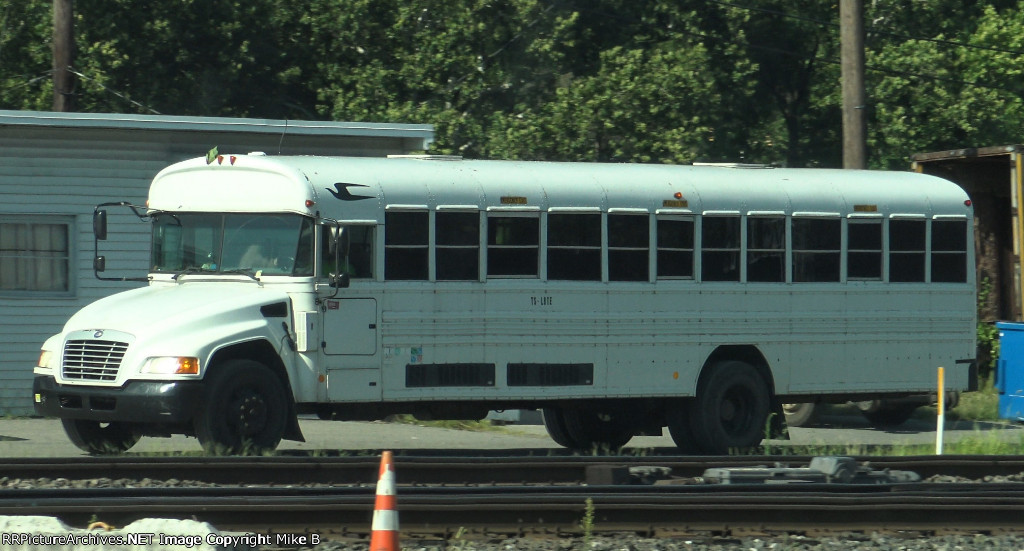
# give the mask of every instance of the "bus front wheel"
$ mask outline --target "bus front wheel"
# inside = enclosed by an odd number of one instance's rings
[[[711,367],[712,370],[698,388],[698,392],[689,409],[690,425],[697,446],[706,454],[727,454],[730,449],[755,447],[763,440],[769,429],[766,424],[771,409],[770,390],[754,366],[740,361],[723,361]]]
[[[255,454],[275,449],[282,439],[287,426],[288,404],[282,383],[274,373],[264,365],[254,360],[230,360],[212,372],[206,380],[206,398],[195,420],[195,431],[198,439],[208,453],[221,454]]]

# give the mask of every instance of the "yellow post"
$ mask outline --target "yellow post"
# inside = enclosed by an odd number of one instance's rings
[[[938,367],[938,381],[937,404],[937,409],[938,413],[937,417],[936,440],[936,455],[943,455],[943,449],[944,409],[944,367]]]

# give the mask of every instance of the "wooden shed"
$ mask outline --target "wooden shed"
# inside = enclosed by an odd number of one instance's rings
[[[1022,316],[1021,268],[1024,255],[1021,245],[1024,210],[1022,203],[1022,176],[1024,172],[1024,145],[1005,145],[988,147],[960,149],[916,154],[911,156],[914,170],[948,179],[960,185],[970,196],[975,210],[975,241],[979,290],[982,301],[979,313],[979,321],[1012,320],[1020,321]]]
[[[138,284],[95,280],[92,268],[93,244],[91,216],[96,203],[124,200],[144,205],[150,180],[167,164],[204,155],[216,145],[222,153],[246,153],[372,156],[414,153],[427,149],[434,136],[431,125],[331,122],[139,115],[0,111],[0,333],[0,414],[27,414],[32,412],[32,373],[42,341],[59,330],[71,314],[91,301]],[[149,251],[148,228],[128,216],[111,219],[111,239],[103,244],[108,273],[145,274]]]

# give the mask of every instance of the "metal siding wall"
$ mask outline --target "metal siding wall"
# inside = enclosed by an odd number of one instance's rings
[[[94,279],[91,268],[93,248],[91,213],[96,203],[107,200],[126,200],[144,202],[150,180],[163,166],[173,161],[160,143],[148,143],[142,140],[104,139],[106,132],[97,130],[89,132],[51,129],[22,129],[7,127],[0,129],[0,214],[32,215],[42,220],[51,215],[73,220],[70,243],[72,258],[72,295],[61,297],[34,296],[30,294],[0,296],[0,347],[5,351],[0,356],[0,414],[28,414],[32,412],[31,390],[32,372],[40,346],[46,338],[58,332],[68,318],[79,308],[99,298],[139,284],[102,282]],[[143,274],[148,252],[148,237],[134,217],[114,216],[111,220],[111,238],[102,249],[108,258],[108,269],[118,273],[135,266],[132,276]]]

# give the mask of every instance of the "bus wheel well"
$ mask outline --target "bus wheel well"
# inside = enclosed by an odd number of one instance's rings
[[[270,369],[279,380],[285,391],[288,401],[289,418],[286,428],[284,438],[297,441],[304,441],[298,422],[293,394],[288,376],[283,362],[271,343],[263,339],[258,339],[229,346],[216,351],[210,361],[208,370],[217,370],[217,366],[236,359],[248,359],[259,363]],[[204,378],[209,375],[208,371]]]
[[[774,378],[772,374],[770,365],[757,347],[753,345],[722,345],[715,349],[709,356],[702,367],[697,386],[698,390],[710,372],[712,366],[721,362],[731,360],[743,362],[754,366],[767,385],[773,398],[775,394]]]
[[[701,390],[716,364],[727,361],[740,361],[753,366],[764,381],[769,392],[770,406],[772,414],[770,432],[771,437],[781,437],[785,434],[784,415],[781,404],[776,397],[774,377],[769,363],[759,349],[754,345],[722,345],[715,349],[706,360],[702,368],[697,384],[697,393]]]

